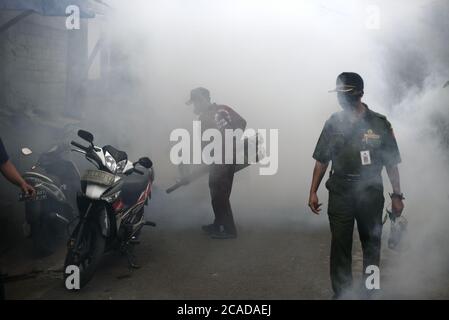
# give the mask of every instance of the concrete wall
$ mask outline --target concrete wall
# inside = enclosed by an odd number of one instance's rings
[[[37,14],[32,14],[14,25],[0,35],[0,57],[1,61],[0,78],[0,105],[2,109],[18,111],[19,109],[26,112],[47,113],[58,112],[62,110],[65,104],[67,47],[68,43],[64,17],[44,17]],[[20,13],[15,11],[0,11],[0,25]]]
[[[63,120],[67,113],[67,78],[72,82],[81,81],[83,70],[77,70],[77,66],[87,62],[87,40],[82,35],[87,35],[86,20],[82,19],[82,32],[66,30],[65,17],[46,17],[34,13],[18,22],[0,34],[0,134],[6,146],[10,157],[21,172],[30,167],[36,160],[38,155],[49,148],[60,136],[61,128],[68,122]],[[13,244],[15,240],[23,240],[21,225],[24,220],[23,209],[23,203],[17,203],[19,189],[11,185],[0,175],[0,254]],[[0,11],[0,26],[22,12],[19,11]],[[25,146],[29,147],[35,152],[29,157],[23,157],[20,153],[20,149]],[[69,66],[76,71],[71,74],[69,70]],[[69,55],[69,44],[72,50]]]

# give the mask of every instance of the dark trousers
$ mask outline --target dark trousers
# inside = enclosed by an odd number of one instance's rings
[[[230,203],[230,198],[235,170],[235,165],[231,164],[221,164],[223,165],[214,164],[210,166],[209,181],[209,186],[212,206],[215,216],[214,224],[218,226],[223,226],[225,231],[230,233],[237,234]]]
[[[345,290],[350,288],[352,284],[352,249],[354,221],[356,221],[363,252],[363,273],[366,279],[365,271],[367,266],[372,265],[379,266],[380,256],[382,225],[382,214],[384,205],[383,186],[360,186],[355,183],[353,186],[340,188],[329,188],[329,201],[328,212],[332,237],[331,245],[330,268],[330,272],[333,291],[338,295],[342,294]]]

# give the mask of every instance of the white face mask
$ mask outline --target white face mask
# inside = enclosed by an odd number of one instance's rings
[[[193,112],[197,115],[201,114],[202,113],[207,110],[210,105],[210,103],[209,101],[201,100],[202,101],[197,101],[193,102],[194,108]]]

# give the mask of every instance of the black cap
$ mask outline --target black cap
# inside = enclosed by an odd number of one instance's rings
[[[352,72],[343,72],[337,77],[336,84],[336,88],[333,90],[328,91],[331,92],[350,92],[354,90],[361,91],[365,90],[364,89],[364,82],[362,78],[359,74]]]
[[[208,89],[201,87],[200,87],[193,89],[190,93],[190,98],[186,103],[187,105],[191,105],[193,102],[195,100],[200,97],[210,100],[210,93]]]

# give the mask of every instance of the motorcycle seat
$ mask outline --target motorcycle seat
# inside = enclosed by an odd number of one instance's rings
[[[121,195],[124,202],[129,205],[134,204],[138,199],[142,192],[146,189],[147,185],[151,179],[149,170],[141,170],[145,173],[142,175],[138,174],[134,174],[124,177],[123,185]]]
[[[127,153],[119,150],[110,145],[107,145],[103,147],[103,150],[109,152],[116,162],[118,162],[129,159],[128,158]]]

